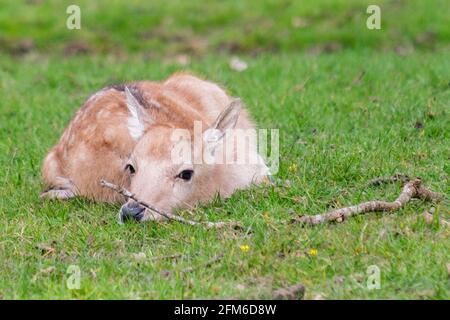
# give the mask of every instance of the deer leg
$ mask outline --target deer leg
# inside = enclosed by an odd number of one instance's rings
[[[69,179],[62,177],[56,177],[53,185],[45,190],[41,193],[40,198],[43,198],[55,200],[67,200],[76,196],[75,189],[75,185]]]

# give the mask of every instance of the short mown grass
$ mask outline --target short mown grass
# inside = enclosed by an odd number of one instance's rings
[[[266,1],[244,2],[209,1],[207,6],[188,1],[116,2],[81,1],[82,30],[65,30],[66,3],[54,1],[16,1],[0,5],[0,299],[124,299],[270,298],[273,289],[299,283],[306,285],[306,299],[449,299],[450,228],[438,223],[426,224],[421,213],[434,205],[436,218],[449,219],[449,135],[450,77],[448,9],[445,1],[380,1],[383,29],[369,32],[365,27],[367,1]],[[39,194],[43,187],[40,175],[41,162],[49,148],[57,142],[70,118],[89,95],[107,85],[140,79],[159,80],[183,69],[223,85],[232,95],[241,97],[259,127],[280,129],[280,167],[274,186],[260,186],[236,193],[228,200],[215,199],[212,203],[181,215],[195,220],[240,221],[245,230],[207,230],[174,222],[119,225],[116,220],[119,205],[106,205],[78,199],[67,202],[40,201]],[[340,223],[307,228],[289,222],[298,214],[314,214],[372,199],[395,199],[401,189],[400,184],[368,188],[367,181],[375,177],[391,175],[398,172],[423,178],[425,185],[444,195],[444,202],[435,205],[414,200],[396,213],[359,216]],[[78,266],[81,272],[80,289],[71,290],[67,286],[70,265]],[[367,269],[374,264],[380,271],[380,289],[369,290]],[[238,72],[229,67],[232,55],[237,55],[249,65],[245,71]],[[206,262],[223,253],[222,260],[205,268]]]
[[[450,261],[448,227],[426,224],[420,214],[431,205],[415,200],[395,214],[376,214],[351,219],[342,224],[303,228],[289,222],[293,215],[316,213],[374,198],[394,199],[401,188],[395,185],[379,188],[364,186],[369,179],[399,172],[422,177],[430,188],[448,195],[448,115],[450,62],[444,54],[417,54],[406,58],[390,54],[381,55],[368,52],[345,52],[326,56],[295,55],[265,56],[248,60],[249,68],[241,74],[230,69],[226,58],[206,57],[185,69],[223,84],[234,95],[242,98],[261,127],[280,129],[281,164],[276,187],[258,187],[237,193],[227,201],[220,200],[195,211],[195,219],[242,221],[247,231],[210,230],[173,223],[116,224],[117,207],[78,200],[63,203],[40,201],[38,196],[42,186],[39,171],[44,154],[57,140],[74,111],[92,91],[107,84],[135,79],[162,79],[180,67],[131,59],[127,61],[81,58],[67,60],[17,61],[7,57],[2,57],[0,79],[2,88],[0,138],[2,172],[0,176],[0,293],[5,298],[180,298],[267,297],[271,289],[299,282],[306,285],[308,299],[319,295],[328,298],[449,298],[446,264]],[[81,289],[67,290],[67,266],[75,264],[81,268]],[[372,264],[381,269],[381,290],[368,290],[366,270]],[[219,254],[224,254],[223,261],[204,269],[202,264]],[[436,207],[442,217],[448,218],[448,206],[446,202]],[[180,271],[189,266],[198,268],[183,276]],[[43,245],[55,248],[53,253],[42,249]],[[181,253],[178,259],[162,258]],[[45,273],[48,267],[55,267],[54,272]]]

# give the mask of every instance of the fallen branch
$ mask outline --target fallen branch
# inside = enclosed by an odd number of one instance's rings
[[[392,183],[399,182],[399,181],[405,184],[411,180],[407,175],[399,173],[397,173],[392,176],[388,177],[382,177],[373,179],[368,181],[367,185],[372,186],[377,186],[388,183]]]
[[[341,222],[347,218],[355,215],[368,213],[371,212],[390,212],[395,211],[401,208],[413,198],[418,198],[427,201],[440,201],[442,197],[439,193],[434,192],[427,189],[423,186],[421,178],[417,177],[417,178],[405,184],[401,193],[397,199],[393,202],[379,201],[378,200],[365,202],[361,204],[334,210],[327,213],[314,215],[303,215],[295,219],[295,222],[299,222],[304,224],[315,225],[334,221]],[[378,185],[387,181],[391,181],[395,178],[393,177],[389,179],[385,178],[371,181],[377,181]],[[396,180],[401,180],[398,176]]]
[[[178,215],[163,211],[149,204],[138,199],[135,194],[124,188],[109,182],[102,179],[100,183],[102,187],[110,188],[128,199],[132,199],[144,207],[170,220],[173,220],[181,223],[186,224],[193,226],[203,226],[207,229],[212,229],[214,228],[219,229],[225,227],[242,228],[240,224],[235,222],[210,222],[208,221],[204,222],[200,222],[186,219]]]

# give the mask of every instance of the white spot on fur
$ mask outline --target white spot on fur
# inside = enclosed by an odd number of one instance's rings
[[[84,143],[80,143],[79,147],[78,145],[76,156],[79,161],[84,161],[88,160],[89,152],[85,144]]]
[[[106,119],[110,117],[111,116],[111,112],[107,110],[103,109],[104,110],[100,110],[97,114],[97,118],[100,119],[104,118]]]
[[[113,142],[116,135],[115,129],[110,127],[106,129],[105,128],[104,134],[104,138],[105,142],[110,143],[112,143]]]
[[[155,109],[160,109],[161,107],[160,103],[157,101],[153,99],[149,98],[147,98],[148,104],[152,107],[157,108]]]

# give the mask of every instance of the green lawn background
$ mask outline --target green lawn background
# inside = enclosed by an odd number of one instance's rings
[[[448,299],[449,229],[442,225],[425,223],[421,213],[432,205],[415,200],[395,214],[377,214],[351,219],[342,224],[304,228],[288,222],[297,214],[313,214],[375,198],[394,199],[401,189],[397,184],[375,189],[365,185],[369,179],[399,172],[422,177],[427,185],[446,196],[444,202],[436,206],[436,215],[448,220],[449,137],[450,65],[449,58],[449,7],[445,1],[378,1],[382,10],[382,30],[370,31],[365,26],[367,1],[297,1],[201,2],[175,1],[79,2],[82,12],[82,30],[66,30],[66,2],[23,1],[0,3],[0,200],[0,298],[59,298],[268,298],[273,289],[302,282],[306,287],[306,298],[342,299],[347,298]],[[43,202],[37,198],[42,188],[40,169],[42,159],[61,134],[73,114],[89,95],[106,85],[139,79],[162,79],[181,69],[223,84],[233,95],[241,97],[260,127],[280,129],[280,167],[276,186],[253,188],[182,215],[201,220],[241,220],[247,231],[205,230],[174,223],[116,224],[117,207],[78,199],[65,203]],[[381,289],[367,290],[367,267],[377,265],[381,272]],[[69,290],[66,284],[70,264],[81,268],[81,289]],[[230,59],[236,55],[249,66],[243,73],[230,69]],[[206,269],[202,265],[220,253],[225,258]],[[194,266],[194,271],[183,275],[181,270]]]

